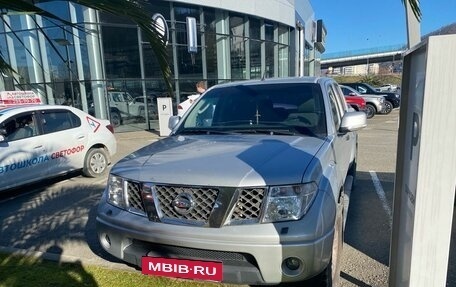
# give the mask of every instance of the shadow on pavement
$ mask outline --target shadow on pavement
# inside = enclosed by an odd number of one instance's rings
[[[377,173],[384,191],[386,202],[382,202],[373,184],[371,176],[369,172],[359,172],[358,170],[356,187],[351,194],[350,203],[345,233],[345,242],[362,253],[379,262],[386,266],[389,266],[389,255],[392,226],[392,219],[385,208],[385,204],[392,210],[393,193],[394,185],[394,173]]]
[[[61,262],[60,259],[63,251],[61,247],[57,245],[53,245],[47,249],[41,258],[25,260],[20,256],[10,255],[3,257],[0,263],[0,286],[7,286],[15,287],[26,286],[58,286],[79,287],[86,286],[95,287],[99,285],[91,274],[86,271],[79,260],[75,261],[70,264]],[[52,263],[48,262],[43,264],[42,260],[49,260],[56,261]]]
[[[29,251],[49,252],[54,253],[56,246],[60,249],[60,254],[64,256],[71,256],[79,258],[94,258],[92,252],[104,259],[114,262],[120,262],[103,251],[98,242],[95,227],[95,221],[96,209],[105,184],[92,184],[94,180],[73,174],[33,186],[33,190],[29,187],[19,189],[3,194],[0,203],[0,246],[9,248],[22,249]]]
[[[355,278],[344,272],[341,272],[341,278],[342,278],[355,285],[355,286],[366,287],[372,287],[372,286],[365,283]]]

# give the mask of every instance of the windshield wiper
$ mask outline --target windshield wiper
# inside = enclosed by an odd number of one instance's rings
[[[232,132],[223,131],[219,130],[205,129],[184,129],[180,131],[179,130],[178,134],[208,134],[206,135],[213,134],[232,134]]]
[[[273,129],[267,128],[269,129],[244,129],[232,130],[230,131],[234,133],[245,134],[260,134],[279,135],[295,135],[296,133],[292,131],[288,130],[280,129]]]

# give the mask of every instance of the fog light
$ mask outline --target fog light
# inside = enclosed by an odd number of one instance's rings
[[[290,257],[285,260],[285,264],[287,268],[293,271],[299,269],[301,265],[301,260],[297,258],[293,257]]]
[[[111,246],[111,242],[110,238],[108,234],[105,233],[100,235],[100,242],[104,249],[108,250]]]

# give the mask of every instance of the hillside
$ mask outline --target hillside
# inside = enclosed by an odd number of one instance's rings
[[[380,86],[384,84],[394,84],[398,86],[401,86],[402,76],[402,74],[386,74],[384,75],[363,75],[359,76],[352,75],[348,76],[344,75],[334,75],[330,77],[334,78],[338,83],[357,82],[363,82],[371,84],[373,86]]]

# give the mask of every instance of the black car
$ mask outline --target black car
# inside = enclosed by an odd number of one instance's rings
[[[343,85],[349,86],[353,88],[359,92],[360,94],[364,94],[383,95],[385,99],[385,113],[389,113],[393,108],[398,108],[400,105],[400,95],[396,93],[392,92],[380,92],[378,91],[373,87],[366,83],[343,83]]]

